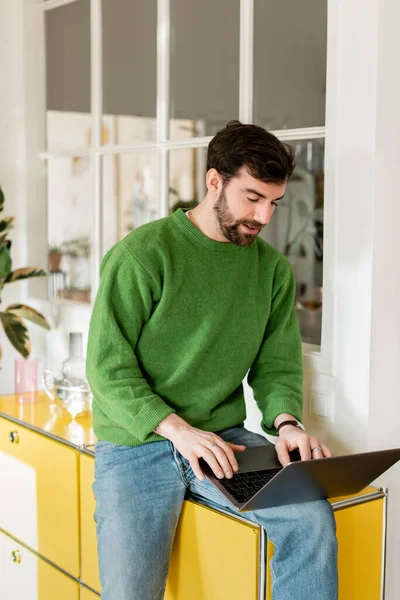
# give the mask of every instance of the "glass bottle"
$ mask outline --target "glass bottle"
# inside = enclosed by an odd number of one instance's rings
[[[63,405],[74,418],[79,415],[87,414],[91,410],[92,400],[92,395],[86,377],[86,362],[82,355],[82,333],[69,333],[69,357],[62,363],[62,380],[58,381],[56,387],[58,396],[62,401]]]
[[[62,364],[62,376],[59,378],[54,378],[52,372],[46,368],[43,377],[43,384],[45,392],[54,403],[58,399],[64,408],[70,413],[73,418],[89,414],[91,410],[92,402],[92,394],[86,376],[86,365],[83,357],[82,344],[82,333],[70,333],[69,338],[69,356]]]
[[[74,333],[69,334],[69,357],[62,363],[62,373],[64,378],[68,379],[72,386],[80,386],[83,384],[87,384],[86,375],[86,365],[84,357],[83,359],[82,338],[82,333]]]

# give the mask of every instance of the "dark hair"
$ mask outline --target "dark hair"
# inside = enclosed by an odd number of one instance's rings
[[[208,146],[207,163],[207,171],[213,167],[219,172],[225,185],[232,178],[236,176],[242,167],[246,167],[251,176],[263,182],[282,184],[291,176],[295,167],[295,153],[293,148],[288,144],[281,142],[276,136],[259,126],[251,124],[243,124],[239,121],[232,120],[212,138]]]

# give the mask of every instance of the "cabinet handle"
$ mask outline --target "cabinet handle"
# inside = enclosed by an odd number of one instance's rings
[[[15,563],[20,563],[21,561],[21,554],[19,550],[15,550],[11,552],[12,561]]]
[[[11,442],[12,443],[19,443],[19,435],[17,431],[13,431],[9,433],[9,438]]]

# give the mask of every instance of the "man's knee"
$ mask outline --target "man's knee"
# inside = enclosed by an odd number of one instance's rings
[[[336,524],[332,508],[328,501],[324,500],[292,504],[261,510],[253,512],[254,520],[265,527],[268,537],[273,541],[291,545],[294,541],[307,540],[315,544],[328,544],[333,551],[336,543]]]
[[[316,548],[318,548],[321,559],[324,555],[332,557],[337,554],[336,522],[332,508],[329,502],[324,500],[304,503],[304,513],[302,522],[303,536],[308,538],[309,542]]]
[[[334,514],[331,506],[329,502],[325,500],[320,500],[318,501],[306,502],[295,505],[295,514],[298,525],[302,524],[304,528],[309,531],[313,530],[317,533],[322,534],[336,533],[336,524]]]

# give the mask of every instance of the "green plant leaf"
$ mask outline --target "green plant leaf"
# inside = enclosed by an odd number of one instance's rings
[[[4,281],[5,284],[11,283],[15,281],[31,278],[33,277],[46,276],[49,274],[42,269],[38,267],[26,267],[24,268],[17,269],[11,272]]]
[[[20,318],[12,313],[0,312],[0,318],[5,332],[9,340],[14,347],[23,357],[27,358],[30,354],[31,348],[31,344],[28,330]]]
[[[13,227],[14,225],[15,218],[13,217],[7,217],[7,218],[0,220],[0,233],[7,231]]]
[[[0,247],[0,282],[3,283],[11,273],[12,264],[9,247],[4,243]]]
[[[0,185],[0,213],[3,209],[4,205],[4,194]]]
[[[11,313],[19,317],[30,321],[48,330],[51,330],[51,327],[43,315],[31,307],[21,304],[14,304],[7,307],[6,312]]]

